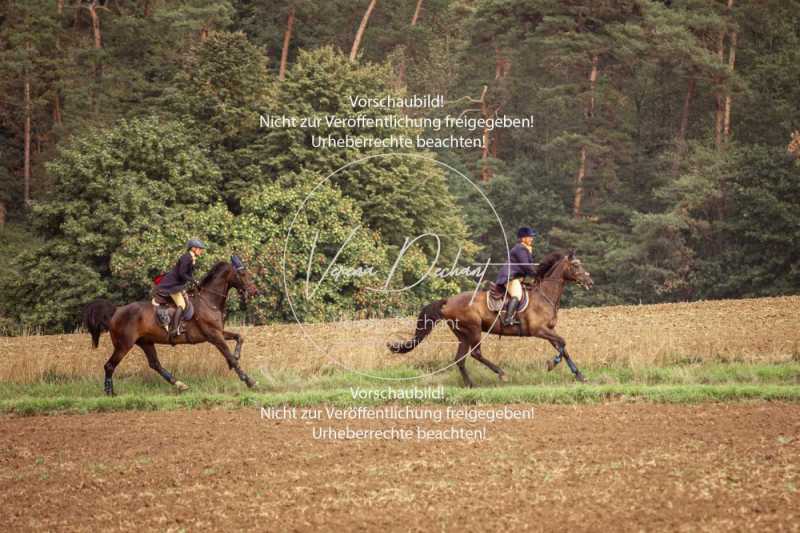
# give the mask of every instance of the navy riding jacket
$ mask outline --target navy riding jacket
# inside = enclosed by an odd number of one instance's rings
[[[517,243],[510,251],[510,262],[503,265],[495,281],[496,285],[504,285],[514,278],[535,275],[535,270],[533,266],[533,256],[526,246],[521,243]]]
[[[185,290],[188,283],[193,280],[194,263],[191,254],[188,252],[181,256],[171,271],[164,276],[158,286],[159,291],[167,292],[171,294]]]

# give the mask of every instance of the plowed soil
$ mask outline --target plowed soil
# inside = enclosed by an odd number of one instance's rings
[[[315,440],[313,428],[442,428],[445,422],[264,420],[257,409],[159,412],[134,412],[25,418],[0,416],[0,530],[133,531],[260,530],[303,531],[315,529],[374,530],[653,530],[718,531],[741,530],[800,530],[800,405],[759,403],[684,405],[611,403],[592,406],[536,406],[533,420],[446,424],[465,428],[486,429],[486,440]]]

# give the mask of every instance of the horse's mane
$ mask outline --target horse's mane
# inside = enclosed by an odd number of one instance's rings
[[[206,275],[202,278],[200,282],[200,286],[204,286],[221,273],[221,272],[230,264],[224,261],[221,261],[216,263]]]
[[[535,277],[540,280],[544,278],[545,276],[556,263],[569,253],[566,251],[555,251],[546,255],[539,263],[537,267],[535,267]]]

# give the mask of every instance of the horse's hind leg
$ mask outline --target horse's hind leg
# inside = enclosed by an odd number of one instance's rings
[[[180,393],[188,389],[189,387],[183,383],[177,380],[165,369],[161,365],[154,345],[152,342],[138,341],[137,344],[144,352],[147,358],[149,366],[158,373],[169,383],[177,388]]]
[[[466,360],[469,350],[469,345],[459,334],[459,343],[455,359],[462,377],[465,386],[471,389],[474,385],[470,378],[466,369]]]
[[[236,340],[236,345],[234,349],[233,356],[238,362],[241,356],[241,352],[244,336],[240,334],[233,332],[223,331],[223,336],[225,340]]]
[[[504,371],[498,366],[489,360],[482,356],[480,345],[473,347],[472,355],[474,358],[489,368],[498,375],[499,379],[504,382],[508,381],[508,378]]]
[[[105,395],[114,396],[113,379],[113,374],[115,369],[132,347],[132,345],[115,342],[114,343],[115,347],[114,351],[109,359],[104,366],[105,374],[104,389]]]

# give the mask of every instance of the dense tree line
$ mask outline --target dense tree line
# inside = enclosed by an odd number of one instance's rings
[[[259,127],[259,114],[302,115],[350,112],[346,95],[444,94],[448,105],[425,115],[534,116],[535,128],[479,130],[483,149],[442,151],[437,158],[475,178],[509,229],[528,223],[542,232],[537,254],[559,247],[576,248],[595,278],[597,290],[569,294],[571,304],[591,305],[783,294],[800,290],[800,133],[800,84],[800,0],[410,0],[390,3],[377,0],[2,0],[0,10],[0,328],[72,329],[84,301],[100,295],[119,300],[145,297],[152,275],[170,264],[187,236],[198,235],[213,244],[205,265],[236,250],[257,270],[262,291],[248,318],[260,322],[291,319],[282,280],[283,243],[291,216],[321,177],[374,150],[313,150],[309,130]],[[475,190],[430,161],[373,158],[337,174],[318,191],[293,229],[288,269],[299,277],[321,277],[332,252],[322,247],[308,261],[308,247],[318,230],[340,242],[359,227],[340,263],[356,267],[364,259],[387,270],[407,236],[432,231],[455,237],[443,245],[439,264],[502,259],[506,252],[492,213]],[[414,311],[421,303],[459,289],[457,280],[441,279],[416,287],[408,297],[367,298],[365,288],[376,280],[366,276],[345,284],[321,283],[316,305],[290,292],[296,311],[309,321]],[[411,250],[395,283],[417,279],[436,252],[427,244]],[[315,134],[340,136],[358,132],[320,128]]]

